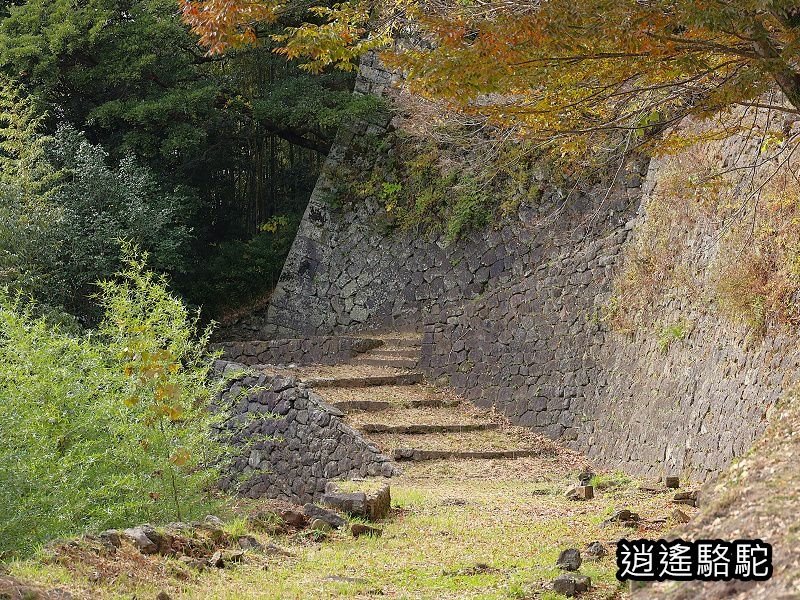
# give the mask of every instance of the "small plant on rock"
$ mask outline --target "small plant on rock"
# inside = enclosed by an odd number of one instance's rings
[[[687,336],[691,329],[690,324],[685,319],[681,319],[674,323],[663,327],[659,330],[658,342],[658,346],[661,352],[666,352],[672,343],[676,341],[682,340]]]

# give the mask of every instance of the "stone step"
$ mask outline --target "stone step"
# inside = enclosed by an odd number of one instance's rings
[[[368,353],[362,354],[362,357],[380,357],[387,356],[391,357],[418,358],[420,353],[419,348],[407,347],[387,347],[384,346],[370,350]]]
[[[304,379],[303,381],[308,387],[319,388],[348,388],[396,385],[414,385],[422,381],[423,378],[422,373],[415,372],[392,375],[382,375],[351,377],[321,377]]]
[[[394,456],[396,460],[432,460],[450,458],[510,458],[536,456],[544,456],[552,453],[552,444],[526,430],[516,427],[503,426],[498,428],[486,430],[430,433],[425,435],[417,435],[393,432],[368,434],[369,439],[385,454]],[[357,429],[361,425],[357,421],[348,423]],[[392,424],[405,425],[402,421],[393,421]],[[416,423],[423,422],[415,419]]]
[[[378,412],[391,410],[399,408],[446,408],[455,407],[461,404],[461,400],[445,400],[434,398],[429,399],[413,400],[394,402],[388,401],[366,400],[347,400],[331,403],[332,406],[345,413],[354,412]]]
[[[414,359],[399,357],[358,357],[351,360],[349,364],[393,368],[412,369],[418,367],[418,360]]]
[[[395,461],[409,461],[418,462],[431,460],[456,459],[509,459],[542,456],[544,452],[540,449],[494,450],[459,451],[461,450],[431,450],[408,448],[398,448],[392,451],[392,456]]]
[[[368,387],[344,388],[327,388],[322,394],[327,402],[332,405],[341,402],[357,401],[384,402],[391,404],[392,408],[397,407],[411,406],[410,402],[437,400],[447,402],[457,400],[461,402],[460,398],[450,393],[444,393],[424,384],[409,386],[410,385]],[[326,376],[334,376],[333,373]],[[378,373],[379,376],[385,373]],[[355,408],[358,405],[351,405]],[[368,409],[369,405],[365,405]]]
[[[390,346],[394,346],[408,348],[421,348],[422,342],[422,338],[390,338],[381,338],[383,342],[383,347]]]
[[[449,433],[479,431],[485,431],[498,429],[499,425],[495,423],[472,423],[450,424],[421,424],[393,425],[374,423],[359,424],[357,428],[366,433],[389,434],[412,434],[414,435],[436,433]]]

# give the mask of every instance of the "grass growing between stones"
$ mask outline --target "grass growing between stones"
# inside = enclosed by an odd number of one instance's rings
[[[11,565],[12,575],[44,584],[58,584],[73,590],[77,598],[153,598],[162,589],[175,598],[210,599],[361,598],[380,596],[392,598],[561,598],[548,590],[548,582],[560,573],[554,565],[560,551],[571,546],[582,549],[595,539],[606,543],[610,555],[599,561],[584,560],[581,573],[591,576],[595,589],[583,598],[619,598],[622,592],[614,577],[613,543],[620,537],[657,537],[670,523],[643,524],[639,531],[618,527],[602,527],[600,522],[615,510],[629,508],[648,520],[666,516],[672,509],[668,502],[669,495],[639,492],[635,482],[614,478],[618,485],[607,487],[590,502],[570,502],[562,495],[581,467],[579,457],[566,451],[558,456],[510,460],[440,461],[408,465],[404,475],[392,481],[393,515],[382,524],[383,536],[354,538],[346,531],[335,532],[328,540],[318,543],[301,534],[276,536],[257,535],[262,543],[274,543],[293,553],[292,557],[258,558],[230,568],[180,575],[166,559],[140,556],[130,572],[123,570],[109,579],[77,564],[61,566],[32,561]]]

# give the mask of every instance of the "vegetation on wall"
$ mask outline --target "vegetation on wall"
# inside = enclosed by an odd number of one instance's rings
[[[501,219],[515,213],[521,203],[536,203],[541,193],[542,164],[537,153],[525,144],[510,143],[467,128],[448,125],[437,129],[436,137],[399,127],[380,140],[368,145],[368,152],[377,157],[369,178],[364,181],[360,165],[344,163],[334,174],[337,185],[345,187],[330,200],[348,208],[342,201],[361,202],[368,198],[376,198],[384,209],[385,225],[390,228],[441,236],[449,243],[472,231],[479,231],[498,224]]]
[[[693,298],[703,304],[711,303],[725,316],[744,325],[754,334],[761,335],[771,328],[796,327],[800,322],[800,241],[797,225],[800,221],[799,184],[796,177],[797,161],[785,122],[768,113],[751,111],[727,116],[723,121],[724,126],[739,122],[745,114],[750,124],[746,131],[735,132],[712,121],[697,126],[699,138],[721,138],[716,141],[705,139],[687,144],[660,159],[658,184],[645,205],[646,215],[626,256],[625,264],[609,306],[612,323],[620,330],[632,330],[642,318],[649,321],[658,318],[658,305],[672,298]]]

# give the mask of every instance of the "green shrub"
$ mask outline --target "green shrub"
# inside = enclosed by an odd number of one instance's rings
[[[0,284],[32,294],[38,301],[95,324],[101,315],[90,298],[97,291],[96,280],[112,276],[122,265],[119,238],[132,240],[151,254],[153,267],[173,274],[184,272],[192,234],[189,228],[191,196],[188,190],[179,186],[168,189],[159,182],[153,172],[130,157],[112,163],[102,146],[89,143],[85,135],[69,125],[61,125],[52,136],[44,134],[43,118],[35,109],[35,100],[21,91],[12,82],[0,77]]]
[[[205,351],[209,331],[198,332],[195,318],[168,290],[163,279],[144,269],[143,261],[131,257],[129,248],[127,266],[117,279],[102,283],[99,301],[106,313],[98,331],[75,336],[39,317],[31,305],[6,293],[0,295],[0,546],[0,552],[25,554],[50,538],[138,523],[190,518],[211,509],[210,484],[217,479],[221,446],[209,437],[216,417],[207,409],[214,390],[209,377],[211,358]]]

